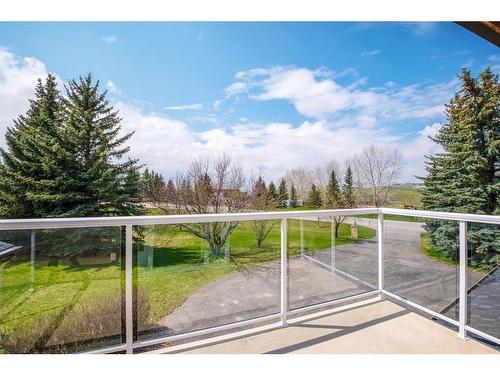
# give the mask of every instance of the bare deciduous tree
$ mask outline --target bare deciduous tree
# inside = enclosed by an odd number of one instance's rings
[[[360,154],[355,155],[353,159],[353,166],[359,182],[362,187],[369,189],[372,202],[377,208],[387,202],[388,195],[396,178],[400,175],[402,158],[400,153],[396,148],[377,147],[372,145],[362,150]]]
[[[214,161],[200,159],[193,161],[185,174],[177,174],[174,200],[170,195],[167,189],[159,189],[149,193],[152,204],[167,214],[192,214],[231,213],[242,212],[248,207],[250,198],[245,189],[245,178],[241,167],[233,164],[229,156],[224,155]],[[239,222],[213,222],[211,223],[187,224],[179,224],[180,228],[206,241],[212,255],[222,256],[222,249],[228,238],[237,226]]]
[[[339,170],[338,164],[334,159],[322,165],[311,169],[301,168],[303,167],[292,169],[287,171],[284,177],[285,180],[289,186],[294,185],[297,190],[298,197],[305,200],[307,197],[312,184],[313,184],[321,190],[324,190],[328,182],[328,177],[333,169]]]

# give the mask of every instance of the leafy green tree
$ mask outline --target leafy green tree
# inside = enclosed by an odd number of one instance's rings
[[[308,196],[307,205],[310,207],[321,207],[322,203],[321,194],[320,190],[317,188],[315,184],[312,184]]]
[[[354,189],[353,173],[350,164],[347,168],[342,188],[342,192],[344,204],[344,208],[356,208],[356,199]]]
[[[461,87],[446,107],[447,121],[432,139],[443,148],[442,152],[427,156],[426,167],[428,174],[424,179],[422,202],[425,209],[453,212],[500,215],[500,87],[497,76],[488,68],[481,73],[477,79],[473,77],[467,68],[460,73]],[[500,230],[490,225],[474,224],[469,227],[469,250],[472,264],[487,267],[491,267],[500,264]],[[458,223],[428,219],[426,226],[433,246],[448,258],[457,259],[458,253]]]
[[[290,206],[293,207],[297,207],[297,191],[294,184],[292,183],[290,190]]]
[[[286,183],[287,182],[283,179],[282,179],[279,186],[278,191],[278,199],[280,206],[282,206],[286,205],[285,201],[288,200],[288,191]]]

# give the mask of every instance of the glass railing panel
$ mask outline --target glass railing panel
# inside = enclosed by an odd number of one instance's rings
[[[473,271],[474,277],[468,282],[467,321],[467,325],[496,338],[500,340],[500,225],[468,223],[468,258],[469,270]],[[458,304],[452,307],[454,311],[458,310]]]
[[[416,221],[412,218],[384,216],[384,289],[390,292],[438,313],[444,314],[454,320],[458,320],[458,317],[451,308],[458,298],[458,288],[459,270],[458,266],[459,232],[458,222],[445,220],[420,220]]]
[[[276,220],[233,223],[214,223],[182,225],[156,225],[136,227],[135,251],[136,261],[136,295],[140,301],[136,318],[138,330],[137,340],[144,340],[189,332],[247,320],[280,312],[280,221]],[[234,225],[234,229],[229,229],[227,225]],[[227,236],[225,241],[217,240]]]
[[[360,225],[355,218],[344,216],[336,217],[304,218],[290,219],[288,225],[288,272],[289,306],[292,310],[359,294],[377,289],[376,284],[377,276],[377,262],[376,221],[375,227],[371,227],[367,224]]]
[[[123,286],[122,273],[122,232],[120,227],[114,228],[96,228],[0,231],[0,353],[64,353],[84,351],[122,343]]]

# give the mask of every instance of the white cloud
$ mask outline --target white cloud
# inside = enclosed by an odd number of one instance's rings
[[[433,83],[410,85],[401,87],[393,82],[386,83],[383,87],[360,88],[368,83],[366,77],[362,77],[347,85],[341,85],[334,80],[335,74],[326,75],[324,69],[311,70],[306,68],[288,67],[275,67],[268,69],[259,68],[236,73],[236,81],[226,88],[226,97],[222,100],[227,100],[233,96],[248,93],[250,98],[261,101],[274,100],[286,100],[292,103],[298,112],[306,117],[314,119],[326,119],[353,111],[361,115],[395,119],[412,118],[435,118],[443,114],[443,104],[448,101],[457,85],[457,80],[439,84]],[[217,100],[216,107],[222,102]]]
[[[121,90],[110,80],[108,80],[106,84],[106,89],[111,93],[117,94],[121,93]]]
[[[25,113],[28,108],[29,104],[28,100],[34,96],[34,89],[38,79],[45,78],[48,72],[46,67],[43,62],[35,58],[31,57],[20,58],[7,50],[0,48],[0,148],[5,145],[4,135],[7,128],[13,125],[12,120]]]
[[[410,141],[400,145],[404,158],[405,167],[403,170],[403,174],[401,177],[401,181],[410,181],[415,180],[415,176],[422,177],[426,175],[425,164],[425,155],[436,154],[434,153],[442,152],[442,148],[428,137],[436,136],[443,124],[435,123],[425,127],[417,133],[416,137]]]
[[[113,43],[117,42],[118,38],[114,35],[103,35],[102,37],[101,35],[101,40],[105,43],[109,44],[113,44]]]
[[[166,110],[174,111],[185,110],[201,110],[203,107],[203,105],[199,103],[194,103],[196,104],[180,105],[174,106],[170,106],[163,108]]]
[[[412,22],[406,24],[410,29],[416,36],[425,36],[430,35],[434,33],[437,27],[437,23],[433,22]]]
[[[500,55],[492,55],[488,57],[488,61],[490,61],[492,65],[490,66],[493,72],[497,74],[500,74]]]
[[[360,55],[360,57],[374,56],[380,54],[382,50],[380,49],[377,49],[373,50],[363,51]]]
[[[135,131],[134,136],[130,139],[131,154],[150,167],[168,176],[174,176],[176,172],[184,170],[192,160],[199,157],[216,156],[226,152],[250,174],[263,168],[266,177],[275,181],[282,176],[287,169],[318,164],[335,159],[341,163],[376,139],[378,145],[393,145],[401,139],[380,129],[376,129],[369,118],[362,118],[357,126],[330,123],[326,121],[306,121],[297,127],[287,123],[272,123],[258,124],[246,122],[237,124],[229,128],[216,128],[203,131],[196,131],[185,122],[175,120],[153,113],[145,113],[137,107],[120,101],[115,105],[123,119],[123,131]]]
[[[235,82],[227,87],[226,86],[225,92],[227,97],[233,96],[246,91],[248,87],[247,83],[243,82]]]
[[[440,125],[436,124],[427,127],[407,141],[392,133],[387,127],[377,126],[388,112],[386,116],[428,116],[425,110],[437,113],[439,109],[427,104],[446,101],[446,95],[456,83],[416,85],[400,87],[396,84],[362,91],[338,85],[325,71],[291,68],[273,68],[243,72],[237,76],[252,80],[247,83],[260,91],[251,95],[259,100],[285,99],[294,104],[300,113],[306,113],[318,119],[305,121],[298,125],[287,123],[254,123],[244,118],[229,128],[212,128],[208,130],[196,130],[187,123],[151,112],[145,112],[138,107],[122,101],[114,104],[123,119],[122,128],[124,132],[135,131],[130,141],[131,156],[139,158],[142,163],[168,176],[186,168],[190,161],[197,157],[216,156],[228,151],[249,173],[259,171],[263,166],[266,177],[276,180],[288,169],[319,164],[335,159],[340,163],[370,144],[400,146],[407,162],[405,179],[412,179],[413,174],[420,174],[423,169],[423,155],[431,151],[434,144],[428,140],[428,135],[435,134]],[[6,127],[12,124],[12,119],[25,112],[37,79],[45,77],[48,71],[42,62],[34,58],[20,58],[6,50],[0,50],[0,128],[2,144]],[[218,118],[212,114],[203,114],[203,119],[216,126]],[[347,111],[333,119],[320,119],[318,115],[340,112]],[[106,87],[117,87],[110,80]],[[200,116],[192,121],[202,121]],[[354,108],[360,111],[349,113]],[[381,112],[378,106],[386,108]],[[202,105],[195,104],[195,109]]]

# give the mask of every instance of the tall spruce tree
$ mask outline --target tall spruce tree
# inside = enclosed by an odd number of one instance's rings
[[[0,150],[2,161],[0,165],[0,215],[4,218],[60,217],[128,215],[140,212],[138,193],[140,178],[136,160],[120,161],[129,149],[123,145],[132,134],[120,137],[120,119],[105,98],[106,92],[100,93],[98,82],[94,84],[90,75],[77,81],[69,81],[65,99],[58,92],[55,76],[49,75],[45,82],[39,81],[35,89],[35,98],[31,101],[27,113],[18,117],[13,127],[8,129],[6,136],[7,149]],[[89,251],[104,252],[119,251],[119,237],[115,228],[52,230],[42,231],[37,235],[37,250],[50,255],[73,256]]]
[[[266,185],[264,179],[260,175],[252,187],[252,194],[251,203],[253,208],[259,210],[263,210],[267,209],[268,201],[268,193]]]
[[[478,78],[472,77],[469,70],[464,69],[460,75],[461,87],[446,107],[447,120],[433,140],[442,147],[443,152],[427,156],[426,167],[428,174],[424,179],[424,185],[422,202],[425,209],[453,212],[500,215],[500,87],[497,76],[488,68],[481,73]],[[469,249],[472,264],[488,267],[500,264],[500,230],[490,225],[474,224],[469,226]],[[426,225],[433,246],[448,258],[456,259],[458,252],[458,225],[453,222],[429,220]]]
[[[327,187],[326,188],[326,204],[331,208],[339,208],[343,207],[343,199],[342,194],[338,180],[334,169],[332,169]]]
[[[125,161],[121,161],[129,150],[129,147],[124,145],[134,133],[130,132],[120,137],[121,119],[106,98],[106,91],[100,92],[99,81],[93,82],[92,76],[89,74],[77,80],[70,80],[66,88],[66,98],[64,98],[64,122],[66,138],[63,148],[72,156],[65,172],[62,176],[61,200],[65,203],[64,208],[57,216],[98,216],[129,215],[139,213],[138,195],[140,184],[137,171],[137,160],[129,159]]]
[[[353,174],[350,164],[347,168],[342,188],[342,193],[344,201],[344,204],[345,208],[352,208],[356,207],[356,199],[354,191],[354,187]]]
[[[322,204],[321,193],[314,183],[312,184],[309,192],[308,197],[307,203],[309,207],[320,207]]]
[[[271,201],[276,202],[278,198],[278,193],[275,184],[271,181],[268,187],[268,199]]]
[[[286,202],[284,201],[288,200],[288,194],[286,182],[284,179],[282,179],[279,186],[278,191],[278,201],[280,206],[285,206],[286,204]]]
[[[297,207],[297,191],[294,184],[292,183],[290,190],[290,206],[293,207]]]
[[[39,198],[44,196],[58,177],[59,166],[57,165],[58,153],[57,145],[62,137],[61,130],[61,97],[58,90],[55,76],[49,74],[45,81],[39,80],[35,88],[35,98],[29,101],[29,108],[25,115],[20,115],[14,122],[14,126],[8,128],[5,137],[7,149],[0,149],[1,160],[0,167],[0,218],[24,218],[43,217],[46,211],[53,208],[55,202],[49,202],[48,206],[43,205]]]

